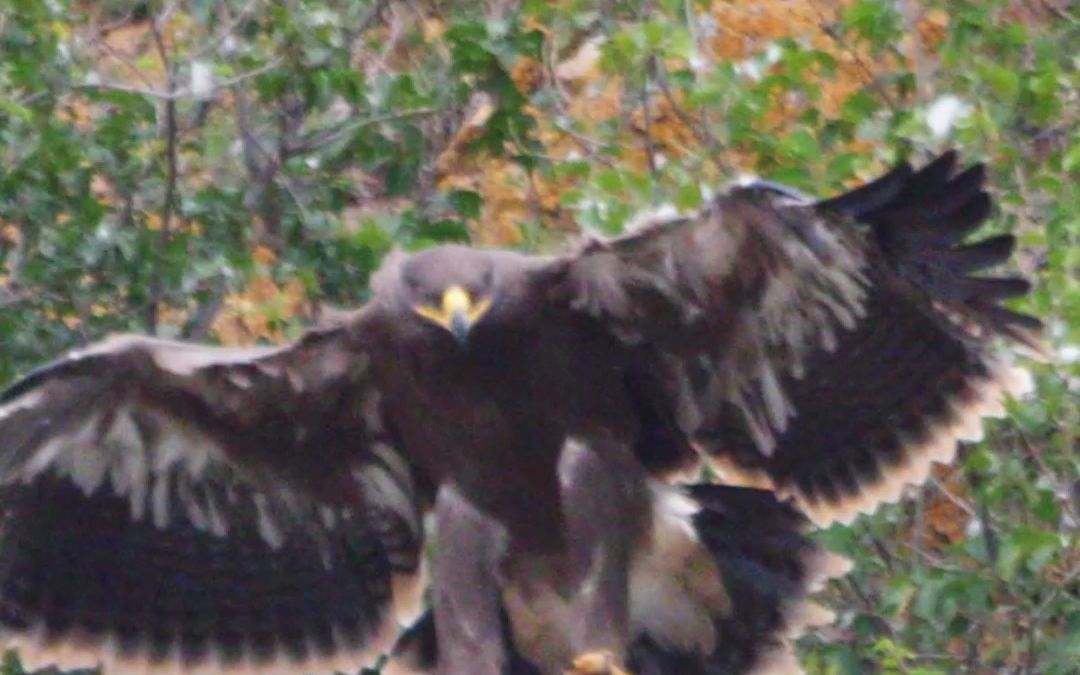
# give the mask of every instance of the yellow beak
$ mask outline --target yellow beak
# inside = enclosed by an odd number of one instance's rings
[[[474,302],[469,293],[459,286],[451,286],[444,291],[440,306],[426,305],[420,305],[413,307],[416,313],[441,326],[453,334],[456,339],[462,344],[466,342],[470,329],[486,312],[490,306],[490,299],[484,298]]]

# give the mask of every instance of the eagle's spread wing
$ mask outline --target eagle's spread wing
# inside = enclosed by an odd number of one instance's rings
[[[390,647],[398,629],[395,612],[405,611],[419,571],[421,527],[412,474],[384,423],[370,354],[362,343],[363,315],[344,328],[311,333],[285,348],[219,349],[134,337],[116,338],[48,365],[15,384],[0,401],[0,639],[33,666],[90,667],[101,663],[107,671],[227,672],[271,667],[304,672],[356,672]]]
[[[750,185],[725,192],[696,215],[657,221],[616,240],[590,243],[584,250],[552,266],[562,278],[553,291],[554,300],[595,318],[604,328],[638,349],[638,366],[628,374],[628,384],[646,427],[674,417],[679,429],[646,428],[641,459],[658,472],[682,467],[695,454],[677,432],[684,432],[724,479],[771,488],[794,499],[815,522],[847,521],[883,501],[896,500],[905,484],[924,481],[932,461],[950,461],[958,441],[978,437],[981,417],[1002,412],[1002,394],[1023,391],[1027,375],[992,356],[990,340],[997,334],[1036,345],[1039,321],[1001,307],[997,301],[1026,293],[1029,284],[1014,278],[973,278],[968,274],[1008,259],[1014,243],[1007,235],[964,246],[960,242],[988,216],[991,207],[981,166],[954,174],[955,155],[948,153],[916,173],[904,165],[877,181],[845,195],[814,204],[770,185]]]

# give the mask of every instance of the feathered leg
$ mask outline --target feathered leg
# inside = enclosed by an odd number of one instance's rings
[[[642,535],[647,521],[649,500],[642,471],[616,442],[606,439],[570,440],[565,444],[559,465],[564,521],[564,547],[560,553],[539,555],[513,549],[508,557],[508,581],[504,597],[519,650],[545,673],[560,674],[575,663],[583,665],[579,672],[614,672],[624,661],[629,639],[629,566],[633,546]]]
[[[499,597],[498,562],[505,549],[506,536],[503,527],[473,505],[451,484],[445,484],[438,490],[435,506],[436,534],[436,560],[432,582],[434,606],[401,636],[382,672],[386,675],[503,675],[513,671],[509,662],[504,619]]]
[[[501,675],[507,659],[503,633],[497,576],[498,561],[505,549],[505,534],[501,525],[468,502],[452,485],[444,485],[439,491],[436,502],[437,549],[434,576],[434,606],[439,663],[437,672],[441,675]]]

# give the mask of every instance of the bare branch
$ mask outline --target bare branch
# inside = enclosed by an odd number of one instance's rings
[[[646,60],[647,65],[641,88],[641,106],[644,128],[644,141],[647,161],[652,187],[655,188],[659,181],[659,172],[656,160],[656,150],[652,135],[652,114],[650,108],[649,86],[652,79],[651,73],[654,69],[655,55],[650,55]]]
[[[377,0],[369,10],[363,19],[359,22],[357,26],[349,30],[348,41],[350,43],[370,28],[383,12],[389,3],[388,0]]]
[[[816,0],[811,0],[810,4],[820,18],[822,31],[847,53],[848,53],[863,72],[866,78],[866,83],[875,90],[880,97],[887,103],[890,109],[894,112],[898,110],[898,103],[886,88],[881,85],[873,71],[858,52],[848,44],[839,31],[835,29]]]
[[[923,568],[924,557],[937,567],[940,562],[928,552],[923,549],[923,544],[926,534],[926,524],[925,509],[926,493],[925,489],[920,489],[915,499],[913,514],[912,543],[908,546],[915,554],[912,559],[913,563],[913,569],[920,574]]]
[[[908,56],[916,78],[915,87],[915,94],[916,102],[923,100],[928,92],[930,82],[929,63],[918,25],[923,13],[923,8],[913,0],[904,0],[902,4],[902,12],[905,23],[905,31],[909,37],[910,52]]]
[[[165,191],[161,208],[161,219],[157,249],[159,258],[164,258],[172,237],[172,217],[178,176],[176,99],[164,100],[164,127],[162,131],[166,144],[164,155],[166,166]],[[175,89],[176,70],[166,48],[161,27],[176,4],[175,1],[162,15],[151,24],[154,42],[167,77],[167,86],[171,92]],[[155,274],[151,281],[151,297],[144,316],[144,327],[151,335],[157,331],[159,306],[164,293],[164,285],[160,274]]]
[[[79,90],[102,90],[124,92],[161,100],[168,102],[174,102],[187,99],[202,100],[206,98],[206,94],[195,95],[188,87],[181,87],[175,86],[175,80],[167,91],[160,91],[150,87],[139,87],[117,83],[104,82],[75,84],[72,88]],[[210,93],[211,97],[223,90],[231,88],[247,80],[257,77],[278,67],[281,63],[281,59],[275,59],[263,65],[232,78],[216,82]]]
[[[154,89],[154,83],[147,75],[142,68],[138,67],[131,59],[115,48],[107,39],[108,35],[119,28],[135,23],[133,13],[129,12],[126,16],[99,29],[96,35],[92,37],[90,43],[98,47],[118,62],[133,75],[144,83],[147,88]]]
[[[984,499],[978,499],[976,492],[975,508],[978,521],[985,544],[987,557],[992,565],[996,565],[998,561],[1000,552],[1000,544],[997,532],[991,518],[989,508]],[[975,470],[969,470],[964,474],[972,489],[977,491],[981,483],[981,477]]]
[[[160,32],[161,27],[167,24],[171,18],[174,11],[181,5],[184,0],[172,0],[158,16],[153,22],[153,27]],[[155,42],[157,39],[155,36]]]
[[[268,150],[264,148],[250,126],[249,111],[247,99],[243,91],[238,89],[234,94],[234,109],[237,128],[241,142],[241,148],[245,166],[251,178],[251,184],[248,189],[245,198],[246,205],[253,209],[258,209],[264,225],[271,235],[276,234],[280,216],[277,209],[267,205],[267,195],[273,183],[280,166]],[[265,233],[256,232],[256,238],[260,240]]]
[[[330,143],[334,142],[343,136],[368,126],[407,119],[433,115],[445,112],[443,108],[425,107],[377,116],[359,120],[346,120],[332,127],[308,134],[289,148],[294,154],[303,154]]]
[[[1020,428],[1016,432],[1027,455],[1038,469],[1043,479],[1055,487],[1055,495],[1068,495],[1070,491],[1067,481],[1062,480],[1052,468],[1046,463],[1045,459],[1026,434]],[[1063,509],[1069,516],[1073,522],[1080,522],[1080,513],[1077,512],[1071,499],[1062,497],[1059,501]]]
[[[210,328],[222,309],[227,290],[226,278],[223,274],[213,278],[209,297],[201,302],[196,310],[183,327],[181,334],[184,339],[197,341],[206,339],[209,334]]]
[[[104,38],[114,31],[136,22],[134,7],[124,15],[107,24],[98,28],[94,39],[99,40]]]
[[[704,119],[695,121],[689,115],[677,102],[672,94],[663,64],[656,60],[653,65],[655,78],[660,90],[672,111],[686,127],[692,131],[699,142],[709,149],[707,156],[709,161],[717,168],[722,175],[732,175],[736,172],[735,167],[723,159],[726,155],[718,139],[710,132]]]
[[[25,290],[11,290],[0,288],[0,309],[5,309],[34,300],[34,294]]]
[[[262,4],[261,0],[249,0],[246,5],[239,10],[235,15],[228,18],[225,26],[206,42],[198,48],[192,51],[189,57],[190,62],[198,59],[215,50],[231,36],[238,26],[242,22],[252,14],[257,5]]]
[[[971,505],[954,493],[938,478],[931,476],[932,483],[936,489],[952,503],[965,512],[970,518],[977,518],[975,511]]]

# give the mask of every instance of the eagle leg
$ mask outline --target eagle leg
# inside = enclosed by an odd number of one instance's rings
[[[496,570],[505,542],[504,530],[499,523],[473,505],[450,483],[439,488],[435,508],[437,547],[434,584],[434,610],[440,675],[501,675],[508,656],[502,638],[503,627]]]
[[[579,622],[571,637],[573,663],[597,664],[597,668],[582,673],[618,673],[614,664],[624,660],[629,636],[629,569],[631,550],[640,536],[647,517],[648,501],[643,475],[624,453],[625,448],[611,439],[599,438],[587,442],[571,439],[564,448],[559,467],[567,523],[568,549],[572,572],[570,576],[577,584],[571,599],[571,615]],[[603,659],[582,657],[607,654]]]
[[[558,550],[537,550],[527,538],[512,536],[504,567],[504,600],[515,649],[545,675],[563,674],[579,655],[608,652],[616,665],[624,662],[629,644],[629,561],[635,543],[641,539],[650,510],[645,474],[632,457],[629,446],[607,436],[566,439],[557,465],[563,519]]]

